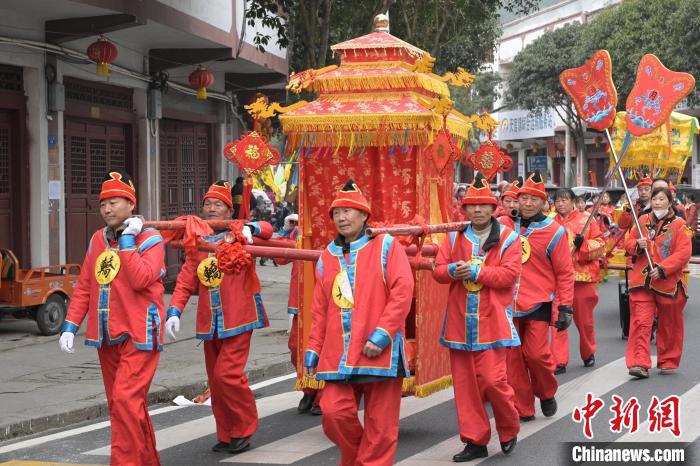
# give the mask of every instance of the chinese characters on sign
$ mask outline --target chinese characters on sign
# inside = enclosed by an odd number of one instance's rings
[[[664,430],[668,430],[677,438],[681,436],[680,421],[680,398],[675,395],[671,395],[661,400],[655,395],[651,398],[647,412],[648,428],[648,433],[659,433]],[[609,421],[610,431],[614,433],[621,433],[623,428],[627,429],[630,434],[639,430],[639,414],[641,406],[637,398],[633,397],[626,402],[619,396],[612,395],[613,403],[609,410],[613,413],[613,418]],[[572,418],[575,423],[583,423],[582,427],[584,436],[589,439],[593,438],[591,421],[605,405],[604,401],[589,392],[586,396],[586,401],[584,405],[573,409]]]
[[[535,113],[524,110],[508,111],[500,112],[496,115],[500,125],[494,133],[494,139],[501,141],[532,138],[549,137],[554,136],[557,119],[552,109],[547,109],[539,113]]]

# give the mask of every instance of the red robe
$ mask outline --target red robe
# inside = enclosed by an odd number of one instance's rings
[[[594,317],[593,313],[598,301],[597,283],[600,279],[600,271],[599,258],[605,253],[605,242],[596,222],[592,221],[589,225],[584,236],[584,241],[574,256],[574,277],[575,281],[573,305],[574,311],[573,318],[579,332],[580,356],[584,361],[592,356],[596,352]],[[566,228],[568,236],[568,243],[572,249],[575,236],[581,232],[590,214],[574,210],[565,218],[558,215],[554,218],[558,223]],[[569,357],[568,330],[559,332],[552,328],[551,335],[552,339],[551,346],[553,355],[557,366],[567,366]]]
[[[123,235],[118,243],[115,241],[108,243],[106,227],[93,234],[82,266],[80,276],[70,303],[63,330],[76,333],[86,316],[87,320],[85,344],[100,348],[104,340],[111,344],[130,339],[134,346],[142,350],[162,349],[162,330],[161,323],[165,317],[163,300],[164,292],[162,278],[165,274],[163,240],[158,231],[153,229],[146,229],[132,241],[134,235]],[[117,252],[122,264],[119,272],[110,284],[100,286],[95,277],[95,263],[99,255],[109,248]],[[155,327],[157,340],[153,341],[153,331]]]
[[[487,445],[491,436],[490,420],[483,404],[488,400],[493,408],[499,437],[502,442],[511,441],[519,431],[519,417],[513,401],[514,392],[507,379],[507,347],[518,346],[520,341],[512,322],[513,299],[516,280],[522,267],[520,239],[515,232],[493,220],[491,233],[482,246],[469,225],[464,232],[451,232],[448,240],[443,242],[439,250],[433,275],[437,282],[451,284],[442,335],[440,341],[442,345],[450,348],[450,357],[460,436],[463,442],[471,442],[478,445]],[[453,275],[458,261],[470,262],[473,258],[483,262],[471,265],[473,282],[484,286],[479,290],[467,291],[462,280],[455,279]]]
[[[252,330],[269,326],[268,320],[259,292],[246,292],[246,274],[256,274],[254,263],[247,271],[237,274],[225,274],[219,286],[207,286],[200,282],[197,273],[197,268],[201,261],[215,254],[199,251],[196,256],[188,256],[179,274],[167,315],[180,317],[190,297],[196,290],[199,294],[196,323],[196,338],[204,341],[205,362],[212,402],[212,408],[216,422],[218,441],[228,443],[232,440],[250,436],[258,430],[258,418],[254,395],[248,385],[248,380],[244,372],[248,357]],[[254,235],[266,239],[272,236],[272,226],[266,222],[251,222],[246,224],[251,228]],[[212,242],[220,241],[228,230],[202,239]]]
[[[657,342],[657,367],[662,368],[678,368],[681,359],[684,333],[683,311],[687,301],[688,294],[686,278],[683,272],[691,256],[693,231],[686,225],[684,220],[671,212],[663,219],[655,224],[651,223],[650,214],[642,216],[640,222],[644,237],[649,238],[650,232],[654,232],[652,240],[648,240],[648,247],[653,263],[663,271],[662,277],[653,281],[644,271],[649,267],[644,252],[637,247],[637,240],[640,234],[633,228],[625,244],[625,249],[633,258],[633,268],[629,275],[630,301],[630,331],[626,355],[627,367],[640,366],[648,369],[651,365],[650,340],[654,316],[658,314]]]
[[[147,396],[159,359],[162,346],[162,322],[164,314],[162,278],[165,274],[163,240],[158,231],[145,228],[138,236],[122,235],[118,241],[108,241],[108,228],[102,228],[92,236],[62,331],[76,333],[87,315],[86,345],[97,347],[108,405],[112,435],[111,440],[111,464],[160,465],[155,436],[148,412]],[[110,284],[100,285],[95,278],[95,266],[99,255],[107,249],[116,251],[122,266]]]
[[[316,378],[327,381],[320,404],[323,414],[322,424],[325,433],[340,449],[341,465],[367,464],[368,465],[392,465],[398,441],[398,427],[402,382],[397,368],[402,365],[405,375],[409,376],[405,355],[405,320],[411,308],[414,282],[410,264],[402,246],[390,236],[381,235],[372,239],[365,236],[349,244],[349,252],[344,254],[342,248],[333,242],[324,251],[317,265],[312,311],[312,326],[304,363],[305,367],[318,367]],[[346,299],[341,300],[338,288],[333,285],[342,270],[346,272],[352,293],[352,304]],[[371,359],[362,353],[368,340],[383,349],[379,356]],[[384,380],[367,383],[353,383],[352,376],[385,376]],[[357,416],[360,399],[365,396],[365,422],[363,427]],[[348,380],[352,383],[335,383]]]
[[[220,286],[209,287],[201,283],[197,275],[197,268],[201,261],[215,254],[212,252],[199,251],[196,256],[187,258],[179,274],[168,311],[168,317],[175,315],[180,317],[190,297],[198,290],[199,296],[197,307],[196,337],[201,340],[212,340],[215,336],[222,339],[240,334],[251,330],[268,326],[268,319],[259,293],[247,294],[244,290],[246,279],[245,274],[225,274]],[[272,226],[266,222],[252,222],[247,225],[252,226],[254,235],[266,239],[272,237]],[[227,230],[216,235],[201,238],[209,242],[217,242],[226,234]],[[254,264],[246,273],[256,274]]]

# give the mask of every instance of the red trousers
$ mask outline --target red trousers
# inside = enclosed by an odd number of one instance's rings
[[[580,356],[582,360],[588,359],[596,352],[594,314],[594,310],[599,300],[596,283],[587,282],[575,282],[573,306],[574,311],[573,319],[579,333],[579,346]],[[550,347],[557,367],[568,365],[569,359],[569,349],[568,330],[558,332],[553,326],[551,329],[551,340]]]
[[[258,415],[254,396],[248,385],[248,380],[244,372],[245,367],[248,357],[252,330],[226,339],[219,339],[215,336],[213,340],[204,342],[205,361],[211,395],[212,410],[216,421],[218,441],[229,443],[232,438],[243,438],[253,435],[258,429]]]
[[[351,384],[339,382],[327,382],[323,390],[323,396],[321,400],[321,408],[323,412],[322,424],[325,434],[340,450],[340,466],[369,465],[392,465],[398,442],[398,432],[401,396],[402,392],[402,378],[398,377],[385,381],[362,384]],[[363,395],[364,397],[364,428],[358,418],[358,406]]]
[[[481,351],[450,350],[451,369],[460,435],[462,442],[471,442],[477,445],[487,445],[491,437],[490,421],[484,405],[485,400],[491,404],[500,441],[504,442],[512,440],[518,433],[520,429],[518,413],[515,407],[514,392],[507,379],[507,348],[495,348]]]
[[[298,374],[301,374],[303,370],[303,365],[298,350],[299,328],[298,329],[299,324],[298,313],[293,316],[288,342],[288,346],[290,353],[291,361]],[[315,394],[316,396],[313,403],[313,406],[318,406],[320,402],[320,391],[309,387],[301,389],[305,395]]]
[[[649,369],[651,365],[651,334],[655,313],[658,317],[658,325],[656,333],[657,361],[657,368],[678,368],[681,359],[684,335],[684,320],[683,313],[687,298],[680,294],[674,298],[669,298],[647,290],[638,290],[630,291],[630,330],[626,354],[626,364],[628,368],[636,366],[640,366]]]
[[[111,429],[111,455],[110,464],[122,466],[127,465],[139,466],[146,465],[160,465],[160,458],[156,446],[155,434],[148,412],[147,395],[160,358],[160,352],[156,350],[146,351],[137,349],[129,338],[115,345],[102,344],[98,352],[109,410]]]
[[[515,393],[515,405],[520,417],[526,417],[533,416],[535,396],[542,400],[552,399],[556,393],[558,386],[557,380],[553,373],[555,367],[554,360],[549,347],[549,322],[539,321],[523,318],[513,318],[514,324],[521,340],[521,346],[509,348],[507,359],[508,371],[508,381]]]

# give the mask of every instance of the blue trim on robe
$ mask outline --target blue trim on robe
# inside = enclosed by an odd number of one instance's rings
[[[297,315],[298,313],[298,308],[292,307],[288,307],[287,309],[287,313],[291,315]]]
[[[180,318],[182,314],[182,311],[178,308],[174,306],[170,306],[166,314],[166,322],[170,317],[174,316]]]
[[[307,367],[317,367],[319,360],[319,355],[315,352],[314,351],[309,349],[310,350],[306,350],[304,360],[304,366]]]
[[[389,333],[385,330],[381,328],[376,328],[370,336],[368,340],[377,346],[383,349],[387,347],[391,342],[391,337]]]
[[[119,249],[123,251],[130,251],[136,249],[136,242],[134,234],[123,234],[118,238]]]
[[[163,242],[163,240],[162,236],[158,235],[153,235],[148,238],[142,243],[139,245],[138,249],[138,253],[141,254],[152,247],[159,243]]]
[[[547,257],[550,258],[551,256],[552,251],[566,231],[564,227],[560,226],[548,245],[546,251]]]
[[[80,327],[73,323],[66,320],[63,324],[61,331],[61,333],[68,332],[72,332],[70,333],[76,334]]]

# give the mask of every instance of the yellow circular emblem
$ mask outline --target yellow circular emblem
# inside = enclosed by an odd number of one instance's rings
[[[197,268],[197,274],[199,279],[202,284],[208,287],[219,286],[223,279],[223,272],[218,267],[218,262],[215,256],[211,256],[201,261]]]
[[[483,288],[483,284],[479,283],[469,280],[463,280],[463,286],[469,291],[473,292],[481,290]],[[479,259],[474,258],[467,262],[469,265],[476,264],[481,264],[484,262]]]
[[[353,308],[354,304],[343,294],[343,280],[344,273],[342,272],[335,276],[332,288],[332,296],[335,304],[342,309],[343,308]],[[348,284],[345,286],[349,286],[349,282]]]
[[[117,275],[120,269],[120,259],[117,253],[110,249],[108,249],[101,253],[98,257],[95,264],[95,277],[97,282],[101,285],[105,285],[111,283]]]
[[[531,246],[527,238],[523,236],[521,236],[522,250],[522,264],[526,263],[530,256],[531,252]]]

